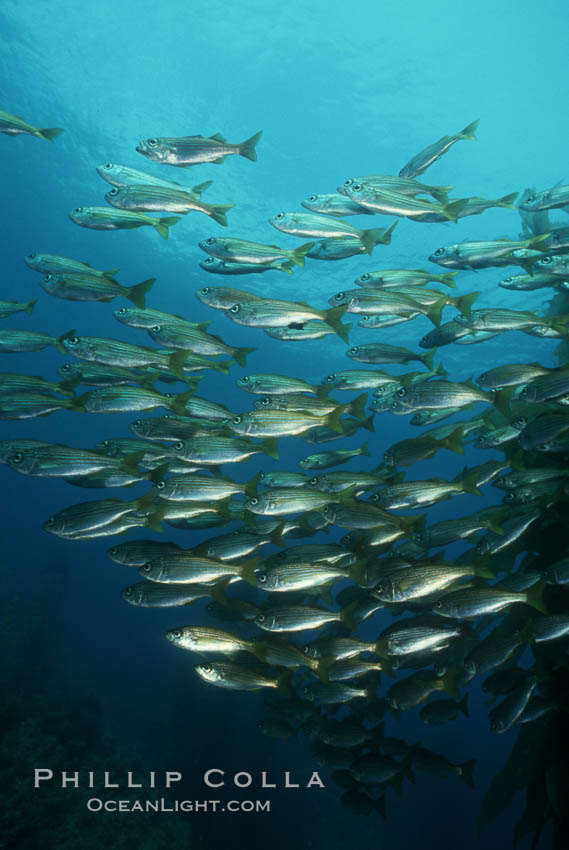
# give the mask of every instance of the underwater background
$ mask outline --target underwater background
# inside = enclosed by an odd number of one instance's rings
[[[384,268],[437,268],[426,259],[438,246],[463,240],[518,238],[522,224],[516,211],[496,208],[453,225],[399,221],[390,245],[333,264],[310,260],[292,276],[278,274],[219,280],[201,270],[198,240],[227,233],[202,215],[190,213],[162,241],[152,228],[104,233],[78,228],[67,216],[77,206],[102,205],[107,189],[94,167],[114,161],[189,185],[213,179],[206,200],[235,203],[226,232],[268,244],[276,240],[268,219],[280,210],[295,210],[312,193],[329,192],[355,174],[396,174],[408,159],[432,141],[479,118],[476,143],[458,144],[428,171],[428,182],[455,185],[455,195],[494,198],[532,186],[548,187],[567,177],[567,5],[561,2],[381,3],[263,3],[101,2],[93,4],[5,1],[0,5],[2,108],[38,125],[66,128],[52,146],[26,136],[1,136],[3,298],[25,301],[41,296],[32,316],[5,319],[3,327],[40,329],[58,336],[69,330],[147,345],[145,336],[117,323],[111,312],[123,303],[78,303],[49,297],[22,258],[31,252],[62,254],[104,269],[120,268],[121,283],[157,278],[146,304],[198,322],[214,319],[209,329],[234,346],[256,346],[244,369],[235,365],[228,377],[208,372],[198,392],[238,413],[250,409],[251,400],[234,383],[242,374],[275,371],[318,384],[332,371],[356,367],[338,336],[289,344],[268,338],[261,330],[238,326],[199,302],[193,292],[210,283],[242,287],[255,294],[322,306],[363,272]],[[9,650],[0,672],[5,702],[4,779],[8,788],[0,848],[160,847],[171,841],[197,847],[245,846],[358,848],[478,847],[477,822],[485,792],[509,755],[517,731],[496,737],[488,729],[488,705],[477,681],[469,686],[470,715],[443,726],[424,726],[415,710],[386,718],[386,734],[435,749],[456,764],[476,758],[474,790],[457,779],[418,775],[416,784],[405,782],[402,795],[388,793],[386,820],[339,807],[340,792],[315,763],[306,737],[283,741],[261,735],[258,724],[265,714],[262,696],[214,689],[193,675],[193,658],[174,650],[161,635],[184,621],[211,624],[202,602],[186,610],[141,610],[125,604],[119,592],[137,578],[104,554],[115,538],[76,542],[48,536],[41,526],[52,513],[84,499],[106,497],[107,491],[81,491],[60,480],[23,477],[2,466],[2,535],[3,639]],[[270,791],[271,814],[122,815],[85,813],[86,789],[33,791],[33,767],[61,770],[181,770],[186,780],[175,796],[204,800],[201,774],[210,767],[282,777],[287,770],[302,784],[319,768],[327,789]],[[231,156],[222,167],[202,164],[187,172],[147,163],[134,150],[140,138],[222,132],[232,142],[245,139],[262,129],[257,162]],[[511,331],[477,346],[447,346],[436,354],[454,381],[462,381],[504,362],[533,361],[556,366],[556,342]],[[59,412],[50,417],[1,423],[2,439],[33,438],[91,449],[102,438],[126,436],[134,414],[102,415]],[[550,294],[499,290],[502,269],[458,273],[458,293],[480,290],[479,305],[538,311]],[[378,413],[373,434],[362,430],[332,446],[352,449],[368,438],[373,457],[352,459],[344,469],[374,468],[390,444],[418,433],[404,417]],[[298,470],[297,461],[315,449],[300,438],[281,440],[279,462],[259,455],[224,472],[246,481],[261,469]],[[413,466],[413,477],[455,477],[461,469],[503,455],[469,448],[463,458],[446,451]],[[2,369],[55,379],[64,357],[53,348],[39,354],[5,354]],[[524,803],[520,795],[481,834],[486,847],[508,847]],[[433,326],[424,316],[381,332],[383,341],[413,349]],[[137,528],[122,539],[164,538],[189,548],[217,530],[180,531],[167,526],[164,535]],[[479,510],[481,500],[469,495],[430,508],[433,522]],[[373,333],[354,324],[349,345],[372,341]],[[498,503],[502,492],[484,488],[484,505]],[[279,233],[276,242],[293,249],[296,239]],[[225,789],[228,798],[266,796]],[[534,848],[550,846],[547,826]],[[148,489],[140,485],[118,498],[132,498]]]

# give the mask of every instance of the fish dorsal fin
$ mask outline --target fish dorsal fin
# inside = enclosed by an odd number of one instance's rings
[[[214,140],[222,142],[226,142],[225,138],[220,132],[213,134],[210,138]]]

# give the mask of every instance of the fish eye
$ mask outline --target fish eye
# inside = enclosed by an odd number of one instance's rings
[[[234,314],[238,313],[240,309],[240,305],[239,304],[235,304],[230,308],[230,312]]]
[[[258,614],[256,620],[261,623],[265,621],[265,615],[263,614]]]
[[[213,669],[211,664],[203,664],[202,666],[201,664],[201,668],[204,673],[211,673]]]
[[[103,166],[103,167],[105,170],[109,170],[113,167],[112,163],[108,163]]]
[[[64,364],[64,365],[60,367],[60,372],[66,372],[70,370],[71,366],[71,364]]]
[[[487,442],[487,437],[483,435],[480,435],[474,443],[478,446],[482,446],[486,444]]]
[[[156,485],[156,489],[160,490],[164,488],[165,487],[165,483],[162,479],[162,481],[159,481]]]
[[[434,256],[440,256],[444,254],[444,248],[439,248],[434,252]]]
[[[182,631],[178,629],[174,630],[172,632],[173,637],[177,639],[181,639],[182,635]]]
[[[397,401],[393,401],[390,406],[392,410],[396,410],[399,409],[400,406],[398,402]]]
[[[209,237],[209,238],[205,240],[205,244],[210,246],[214,244],[214,240],[215,241],[213,237]]]
[[[344,299],[345,295],[346,294],[342,291],[341,291],[334,296],[334,300],[340,301],[340,300]]]
[[[117,315],[125,315],[127,311],[127,308],[124,307],[117,310]]]
[[[435,603],[434,607],[437,609],[441,609],[443,607],[443,603],[442,600],[437,600]]]
[[[249,500],[249,504],[255,506],[258,504],[259,500],[257,497],[253,497]]]
[[[200,290],[199,294],[204,295],[206,295],[209,291],[209,287],[204,287],[204,288]],[[215,258],[209,258],[205,261],[208,262],[214,261],[212,260]]]
[[[526,397],[528,394],[528,388],[529,387],[525,386],[521,389],[520,394],[521,397]]]
[[[52,527],[55,523],[55,517],[51,516],[46,522],[46,526],[48,527]]]
[[[376,493],[371,496],[369,501],[373,503],[375,503],[379,502],[380,498],[379,494]]]
[[[148,144],[150,147],[154,147],[157,146],[157,140],[152,138],[153,139],[148,139]]]
[[[116,555],[118,551],[118,547],[116,546],[114,546],[109,549],[109,554],[114,555]]]
[[[367,322],[370,318],[371,317],[367,314],[362,316],[362,322]]]
[[[73,337],[69,337],[64,341],[68,343],[68,345],[74,346],[78,344],[79,340],[80,339],[76,336],[71,336]]]
[[[174,449],[178,451],[182,450],[184,447],[184,443],[181,441],[176,441],[178,442],[174,443]]]
[[[404,387],[400,387],[402,388],[398,389],[396,394],[400,397],[404,397],[406,394],[406,390]]]
[[[356,346],[352,348],[349,353],[352,354],[356,354],[359,352],[359,348],[360,347]]]
[[[150,563],[147,563],[142,566],[142,571],[147,573],[151,571],[151,567]]]
[[[369,280],[371,276],[370,275],[369,273],[365,273],[359,277],[360,281],[365,281]]]
[[[532,195],[531,195],[526,199],[526,203],[531,202],[535,200],[536,196]]]
[[[552,263],[553,262],[553,258],[551,256],[548,256],[540,258],[538,262],[543,265],[547,265]]]
[[[32,253],[27,256],[31,259],[34,259],[37,255],[34,253]]]
[[[354,184],[353,187],[352,187],[355,192],[357,192],[361,191],[363,187],[362,186],[361,184]]]
[[[327,517],[331,512],[331,508],[330,505],[325,505],[322,509],[322,514]]]
[[[151,328],[151,332],[156,334],[160,332],[161,331],[161,327],[160,325],[156,325]]]
[[[123,595],[126,596],[130,596],[132,593],[133,588],[129,586],[123,590]]]
[[[353,184],[353,179],[348,179],[342,184],[346,187],[348,187]]]
[[[511,282],[513,279],[513,277],[508,277],[503,279],[503,282]]]
[[[12,456],[11,461],[13,463],[18,464],[22,461],[24,456],[22,452],[18,452]]]
[[[48,281],[52,280],[52,275],[50,274],[46,274],[43,279],[45,280],[43,281]]]
[[[259,475],[259,481],[263,481],[266,477],[266,475],[264,472],[260,472]]]
[[[141,423],[142,424],[140,419],[136,419],[132,424],[132,428],[135,429],[137,429],[141,427]]]
[[[515,499],[515,493],[512,491],[510,491],[505,495],[504,500],[507,501],[514,501]]]
[[[240,424],[242,420],[242,417],[240,416],[236,416],[231,419],[233,424]]]
[[[248,383],[250,380],[250,376],[246,375],[241,378],[239,382],[243,384]]]
[[[316,477],[312,477],[309,481],[309,484],[313,485],[313,486],[317,484],[318,482],[318,477],[314,476]]]
[[[308,199],[309,202],[313,202],[317,201],[317,196],[315,195],[311,195]]]
[[[113,187],[109,192],[109,195],[112,196],[116,196],[118,193],[118,189],[117,187]]]
[[[103,439],[105,440],[100,441],[100,447],[103,448],[109,446],[110,442],[108,439]]]
[[[335,377],[335,373],[327,377],[326,380],[327,383],[331,383],[334,379]]]
[[[380,583],[378,583],[375,587],[375,591],[381,593],[383,590],[384,589],[382,584]]]
[[[260,404],[262,404],[264,406],[270,405],[271,401],[271,399],[268,395],[260,399]]]
[[[284,219],[285,214],[284,212],[280,212],[274,216],[275,220],[281,220],[283,217]]]
[[[82,209],[84,209],[80,207],[73,209],[73,213],[78,213],[82,212]]]
[[[211,257],[207,257],[203,262],[204,265],[212,264],[215,262],[215,258]],[[208,290],[209,288],[206,287],[204,291],[204,295]]]
[[[265,583],[267,580],[267,576],[265,573],[262,573],[257,576],[259,583]]]

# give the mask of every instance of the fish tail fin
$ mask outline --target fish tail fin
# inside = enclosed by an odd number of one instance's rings
[[[65,355],[69,353],[63,345],[63,340],[71,336],[75,335],[77,329],[72,329],[67,331],[61,335],[56,338],[55,346],[59,351]]]
[[[194,186],[191,190],[194,195],[200,200],[202,193],[212,185],[214,181],[210,180]]]
[[[439,186],[435,187],[431,187],[430,195],[435,198],[438,202],[444,205],[448,202],[448,193],[453,190],[454,186]]]
[[[276,438],[268,438],[263,440],[261,444],[263,453],[275,459],[279,460],[278,441]]]
[[[189,352],[181,350],[174,353],[168,357],[168,368],[182,381],[186,380],[185,379],[183,367]]]
[[[443,213],[447,218],[456,223],[458,218],[459,213],[464,209],[468,202],[468,199],[460,199],[447,204],[443,208]]]
[[[239,151],[240,155],[252,161],[257,161],[256,146],[262,134],[261,130],[254,135],[239,145]]]
[[[48,141],[53,142],[55,138],[62,134],[65,130],[62,128],[43,128],[39,130],[40,137]]]
[[[294,274],[293,273],[293,268],[294,264],[293,261],[286,261],[282,263],[273,263],[273,267],[277,269],[290,275]]]
[[[477,486],[478,472],[475,470],[462,476],[460,475],[454,480],[460,482],[464,492],[473,495],[481,496],[483,495]]]
[[[547,614],[548,613],[544,602],[543,595],[546,584],[541,580],[527,590],[525,594],[527,603],[543,614]]]
[[[553,319],[551,321],[550,325],[552,329],[563,336],[568,336],[568,325],[567,323],[569,318],[566,314],[557,316]]]
[[[362,423],[360,427],[365,428],[371,432],[375,432],[374,417],[375,413],[371,413]]]
[[[181,218],[180,216],[174,216],[170,217],[167,217],[156,219],[152,226],[159,234],[163,239],[168,239],[168,229],[173,225],[178,222]]]
[[[257,350],[253,347],[243,347],[241,348],[235,348],[232,353],[235,360],[240,367],[245,367],[245,363],[247,355]]]
[[[538,250],[547,253],[548,247],[543,245],[543,242],[550,238],[552,234],[548,232],[537,235],[528,240],[528,248],[534,250]]]
[[[347,605],[339,611],[339,620],[352,630],[356,628],[358,621],[354,617],[354,612],[356,607],[358,603],[358,600],[354,600],[353,602]]]
[[[362,444],[362,445],[358,451],[358,455],[363,456],[371,456],[371,452],[370,452],[368,443],[367,441]]]
[[[443,273],[440,277],[440,281],[446,285],[450,288],[456,288],[456,283],[455,285],[454,279],[457,273],[458,272],[451,272],[447,273]]]
[[[433,369],[434,362],[434,358],[436,350],[437,349],[433,348],[424,355],[420,357],[421,360],[429,370]]]
[[[59,382],[57,392],[63,395],[73,397],[75,394],[74,390],[76,386],[80,384],[80,380],[76,378],[71,379]]]
[[[35,305],[39,299],[35,298],[24,305],[24,309],[27,314],[30,315],[33,311]]]
[[[514,386],[512,387],[507,387],[501,390],[492,391],[494,395],[490,394],[492,402],[496,408],[508,421],[510,417],[510,411],[509,404],[517,388]]]
[[[342,407],[338,407],[329,413],[324,419],[324,420],[330,429],[340,434],[344,434],[344,429],[340,418],[343,411]]]
[[[465,127],[458,135],[462,138],[467,140],[476,141],[475,132],[479,123],[479,118],[473,122]]]
[[[186,402],[192,397],[195,391],[195,387],[193,387],[188,390],[182,393],[177,395],[172,401],[171,405],[171,409],[178,415],[184,416],[185,412]]]
[[[458,454],[464,454],[464,449],[462,443],[464,435],[464,425],[459,425],[452,434],[442,441],[444,446],[451,451]]]
[[[449,373],[444,367],[442,362],[441,360],[434,368],[434,375],[440,377],[446,377],[450,374]]]
[[[145,295],[149,292],[156,280],[156,278],[150,278],[136,285],[129,287],[127,296],[135,306],[145,310]]]
[[[87,392],[79,396],[75,396],[69,399],[69,409],[70,409],[76,412],[85,413],[85,404],[86,400],[90,397],[91,393]]]
[[[474,291],[474,292],[461,296],[454,301],[454,306],[465,316],[469,319],[471,318],[471,307],[480,294],[480,291]]]
[[[277,689],[284,697],[289,698],[291,697],[291,690],[290,686],[292,674],[292,670],[288,670],[278,677],[277,682]]]
[[[227,222],[226,213],[236,205],[234,204],[219,204],[215,205],[212,205],[210,211],[210,217],[214,219],[218,223],[223,226],[227,226]]]
[[[351,414],[362,422],[365,422],[366,418],[365,406],[368,398],[367,393],[363,393],[355,399],[349,406]],[[369,454],[369,451],[366,453]]]
[[[121,458],[120,469],[126,473],[137,476],[141,475],[138,465],[143,459],[145,452],[143,451],[138,451],[125,456]],[[153,480],[151,476],[149,476],[149,480]],[[161,476],[160,481],[163,476],[161,474]]]
[[[460,765],[460,777],[469,787],[474,788],[473,769],[477,760],[472,759]]]
[[[382,244],[387,245],[391,243],[392,234],[394,230],[398,223],[398,221],[394,221],[392,225],[384,232],[382,236],[378,239],[376,244]]]
[[[514,205],[514,202],[517,197],[519,193],[515,192],[503,196],[497,200],[497,205],[515,210],[518,208]]]
[[[385,228],[373,228],[361,231],[360,239],[365,248],[366,252],[371,256],[374,246],[381,240],[385,233]]]
[[[245,486],[244,491],[248,496],[254,496],[257,492],[259,483],[261,479],[262,472],[258,472]]]
[[[453,699],[460,700],[460,693],[457,685],[459,674],[459,669],[454,667],[448,670],[442,677],[442,682],[445,690]]]
[[[348,344],[348,340],[349,326],[341,323],[341,318],[347,310],[348,305],[343,304],[325,311],[324,310],[325,319],[345,343]]]
[[[447,302],[446,296],[444,296],[428,307],[425,312],[426,315],[435,326],[435,327],[439,327],[441,322],[442,315],[442,311],[444,307]]]
[[[458,710],[464,714],[467,718],[469,717],[468,704],[468,693],[466,693],[463,698],[459,701],[458,706]]]
[[[226,361],[212,361],[209,366],[212,370],[217,371],[225,375],[229,374],[231,367],[237,362],[233,359],[230,359]]]
[[[307,242],[292,251],[290,258],[291,262],[304,268],[305,262],[305,256],[311,249],[314,245],[314,242]]]

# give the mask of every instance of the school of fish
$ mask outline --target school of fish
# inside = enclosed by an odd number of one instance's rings
[[[550,220],[550,211],[569,212],[569,185],[526,191],[494,199],[448,197],[454,187],[428,185],[417,179],[459,141],[474,141],[477,121],[414,155],[397,174],[339,178],[337,190],[303,199],[303,211],[279,211],[268,220],[277,231],[301,240],[295,249],[254,242],[235,236],[204,235],[202,271],[227,276],[282,272],[290,276],[290,301],[204,281],[195,297],[233,322],[304,347],[333,333],[344,342],[346,358],[312,385],[301,377],[262,372],[230,377],[255,349],[234,346],[188,318],[145,306],[156,278],[127,286],[116,279],[119,269],[102,270],[62,255],[31,253],[24,258],[47,294],[73,301],[131,300],[112,312],[117,321],[133,330],[133,343],[66,330],[59,337],[29,328],[0,330],[0,353],[35,352],[52,345],[67,358],[55,375],[0,373],[0,419],[19,420],[68,410],[78,413],[160,413],[132,420],[130,434],[81,448],[30,439],[1,440],[0,461],[22,475],[61,478],[75,486],[105,490],[147,483],[147,491],[135,498],[90,498],[45,518],[44,531],[69,541],[118,536],[133,530],[202,529],[241,523],[194,546],[153,539],[113,540],[107,554],[114,562],[137,570],[139,578],[121,592],[127,604],[149,608],[177,608],[165,638],[185,654],[198,677],[215,687],[263,693],[268,710],[261,732],[285,740],[301,734],[309,738],[317,762],[329,768],[346,805],[362,813],[385,812],[385,792],[424,771],[473,783],[473,760],[457,765],[440,753],[385,735],[385,714],[418,711],[424,724],[445,724],[468,712],[468,686],[475,678],[492,701],[489,729],[500,734],[559,710],[550,683],[555,666],[567,668],[569,556],[548,562],[537,556],[540,536],[564,521],[569,497],[569,411],[568,314],[512,310],[514,292],[540,289],[563,300],[569,288],[569,226]],[[453,222],[493,207],[511,210],[514,231],[522,217],[523,237],[434,246],[430,270],[386,268],[361,274],[341,292],[330,292],[326,306],[300,300],[293,273],[313,260],[338,261],[389,247],[397,221],[362,229],[345,220],[354,215],[381,215],[422,223]],[[223,227],[233,205],[202,201],[211,180],[188,187],[134,168],[109,163],[96,170],[112,187],[105,195],[108,206],[76,208],[68,215],[79,226],[104,230],[151,226],[162,237],[189,212],[201,212]],[[478,344],[512,330],[546,339],[559,348],[559,366],[545,367],[536,362],[501,363],[468,381],[453,382],[442,362],[445,346]],[[230,143],[219,134],[141,139],[135,150],[152,162],[181,169],[223,162],[231,154],[255,161],[260,132],[242,143]],[[453,479],[415,479],[407,468],[444,450],[463,456],[466,447],[495,450],[503,456],[466,468]],[[293,469],[266,468],[243,483],[232,480],[232,465],[259,454],[278,461],[281,441],[299,437],[316,448]],[[428,509],[444,500],[494,492],[503,491],[502,500],[461,518],[432,522]],[[501,281],[504,307],[484,308],[480,291],[464,291],[476,269],[518,267]],[[243,413],[199,396],[199,383],[210,370],[243,391]],[[373,435],[380,416],[402,415],[421,428],[417,437],[386,445]],[[433,326],[413,351],[395,344],[397,332],[381,331],[426,315]],[[2,111],[0,132],[54,141],[62,129],[41,129]],[[33,302],[0,301],[0,318],[33,311]],[[350,345],[348,317],[369,331],[369,343]],[[193,624],[190,606],[204,599],[211,626]],[[463,540],[469,545],[456,557],[445,558],[445,548]],[[366,435],[357,448],[336,447],[336,440]],[[391,364],[420,368],[394,376]],[[341,466],[354,458],[366,468],[345,470]]]

